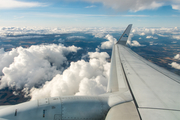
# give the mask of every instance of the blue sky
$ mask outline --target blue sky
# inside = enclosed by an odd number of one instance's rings
[[[121,0],[4,0],[0,2],[0,26],[16,26],[21,27],[26,26],[49,27],[124,27],[128,25],[126,24],[132,23],[136,27],[180,27],[180,0]]]

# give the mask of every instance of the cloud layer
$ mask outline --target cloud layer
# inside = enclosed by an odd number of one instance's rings
[[[15,89],[23,89],[23,93],[24,92],[32,97],[32,100],[41,98],[46,97],[51,97],[63,95],[96,95],[101,94],[106,92],[106,89],[110,64],[105,60],[109,57],[107,53],[100,52],[88,53],[89,54],[84,56],[89,56],[90,60],[88,61],[80,60],[76,62],[71,62],[69,67],[65,70],[63,66],[66,65],[67,61],[66,55],[67,55],[71,52],[76,52],[79,48],[74,46],[66,47],[62,44],[58,45],[50,44],[52,45],[42,45],[32,46],[29,48],[24,48],[20,47],[7,52],[0,48],[0,68],[1,88],[7,87]],[[16,37],[19,39],[25,39],[34,36],[28,36],[28,34],[39,34],[33,37],[37,37],[35,38],[43,37],[43,34],[52,34],[60,40],[58,41],[63,41],[58,34],[65,33],[82,32],[89,34],[91,34],[95,37],[103,38],[109,40],[101,43],[101,49],[111,49],[114,41],[114,44],[117,40],[110,33],[122,33],[125,29],[113,28],[50,28],[43,29],[41,28],[20,28],[14,27],[8,28],[2,27],[4,28],[0,28],[0,37],[4,39],[9,39],[11,38],[6,36],[20,35],[24,35],[21,37]],[[143,38],[155,38],[156,36],[163,37],[167,37],[172,38],[172,35],[179,35],[180,33],[179,28],[133,28],[129,40],[132,41],[129,46],[143,46],[136,40],[131,39],[133,36],[138,35]],[[69,39],[75,38],[76,39],[86,39],[82,36],[71,36]],[[179,63],[172,63],[171,66],[178,68]],[[173,58],[178,59],[180,55],[177,55]],[[15,37],[12,39],[16,39]]]
[[[31,36],[36,38],[41,37],[43,37],[42,34],[59,34],[68,33],[83,32],[89,34],[91,34],[98,38],[102,38],[106,37],[105,39],[107,39],[106,34],[117,33],[122,34],[125,28],[87,28],[76,28],[72,27],[54,28],[46,28],[28,27],[0,27],[0,37],[6,39],[6,38],[9,39],[12,37],[8,37],[6,36],[13,35],[24,35],[18,38],[22,39],[26,39],[32,37],[27,34],[39,34],[36,36]],[[179,40],[180,33],[180,29],[178,27],[170,28],[165,28],[161,27],[163,28],[133,28],[131,34],[134,35],[136,34],[141,36],[145,36],[148,38],[158,39],[158,36],[163,37],[168,37]],[[73,38],[82,39],[86,39],[82,36],[69,36],[71,40]]]

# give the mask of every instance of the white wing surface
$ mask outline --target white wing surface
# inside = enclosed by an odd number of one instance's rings
[[[125,90],[121,88],[127,88],[126,91],[129,90],[131,93],[134,102],[136,107],[139,114],[140,119],[145,120],[180,120],[180,78],[179,76],[168,71],[146,60],[135,53],[130,49],[125,46],[124,41],[124,39],[121,43],[121,38],[114,46],[113,52],[112,55],[112,60],[111,71],[110,79],[112,79],[111,77],[114,76],[114,79],[110,81],[115,85],[111,84],[107,87],[109,92],[118,90],[123,92]],[[124,34],[127,34],[130,30],[129,31]],[[112,89],[115,88],[114,90]]]

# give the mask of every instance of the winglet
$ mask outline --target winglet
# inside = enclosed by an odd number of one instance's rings
[[[130,30],[131,32],[132,24],[129,24],[128,26],[120,38],[116,44],[120,44],[125,46],[128,38],[129,36]]]

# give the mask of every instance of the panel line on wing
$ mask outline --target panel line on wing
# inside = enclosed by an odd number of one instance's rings
[[[176,111],[180,111],[180,110],[174,109],[169,109],[161,108],[157,108],[145,107],[138,107],[141,109],[152,109],[163,110]]]
[[[146,84],[146,83],[141,77],[140,75],[139,77],[139,75],[136,71],[131,65],[132,64],[128,64],[131,68],[141,81],[141,83],[142,81],[144,85],[150,90],[151,90],[151,93],[158,99],[160,99],[158,100],[162,102],[161,103],[165,106],[167,105],[162,101],[161,100],[156,93],[152,90],[150,86]],[[132,91],[130,85],[128,81],[128,77],[126,75],[127,82],[130,89],[132,93],[132,95],[135,100],[136,101],[136,100]],[[124,58],[127,63],[128,63],[128,60],[124,57],[122,58]],[[137,102],[134,103],[137,103],[138,109],[139,107]],[[125,53],[121,54],[123,56],[125,56],[123,54]],[[126,47],[120,46],[124,48]],[[130,53],[129,50],[128,53]],[[126,73],[125,70],[124,72]],[[134,57],[135,57],[135,56],[134,55]],[[122,66],[123,66],[123,65],[122,64]],[[123,70],[124,70],[124,69],[123,68]]]
[[[116,53],[115,58],[116,56],[116,68],[118,73],[117,76],[118,80],[119,90],[126,89],[127,91],[127,85],[125,81],[126,80],[125,75],[123,71],[122,65],[121,62],[120,55],[117,45],[115,45],[115,49]]]
[[[179,84],[180,84],[180,79],[178,80],[175,79],[167,75],[161,71],[155,68],[156,67],[157,67],[156,65],[154,68],[153,65],[155,64],[151,65],[148,63],[147,62],[144,58],[140,56],[133,52],[128,52],[131,54],[135,57],[139,59],[141,61],[155,70],[161,73],[167,77],[171,79]],[[164,72],[170,72],[168,71],[165,69],[161,67],[158,66],[159,68],[160,68],[167,71]],[[125,49],[129,51],[130,50],[124,47]],[[174,75],[178,76],[175,74],[174,74]]]
[[[139,109],[138,110],[139,107],[136,100],[131,88],[129,82],[127,78],[126,73],[124,69],[123,63],[122,62],[120,63],[121,65],[124,76],[126,82],[128,87],[131,94],[136,107],[140,120],[142,120]],[[119,50],[118,48],[119,58],[121,62],[121,56],[120,58],[121,54],[120,55]],[[119,48],[118,45],[116,46]]]
[[[119,45],[119,50],[121,54],[121,58],[123,59],[123,67],[125,64],[125,70],[127,78],[132,89],[136,99],[139,106],[140,107],[160,108],[165,109],[180,109],[180,107],[179,103],[180,97],[178,93],[180,92],[179,87],[180,87],[179,84],[171,79],[160,72],[157,71],[153,68],[149,66],[141,60],[137,59],[137,58],[130,50],[122,45]],[[168,91],[166,90],[171,89]],[[176,104],[177,102],[177,106]]]

